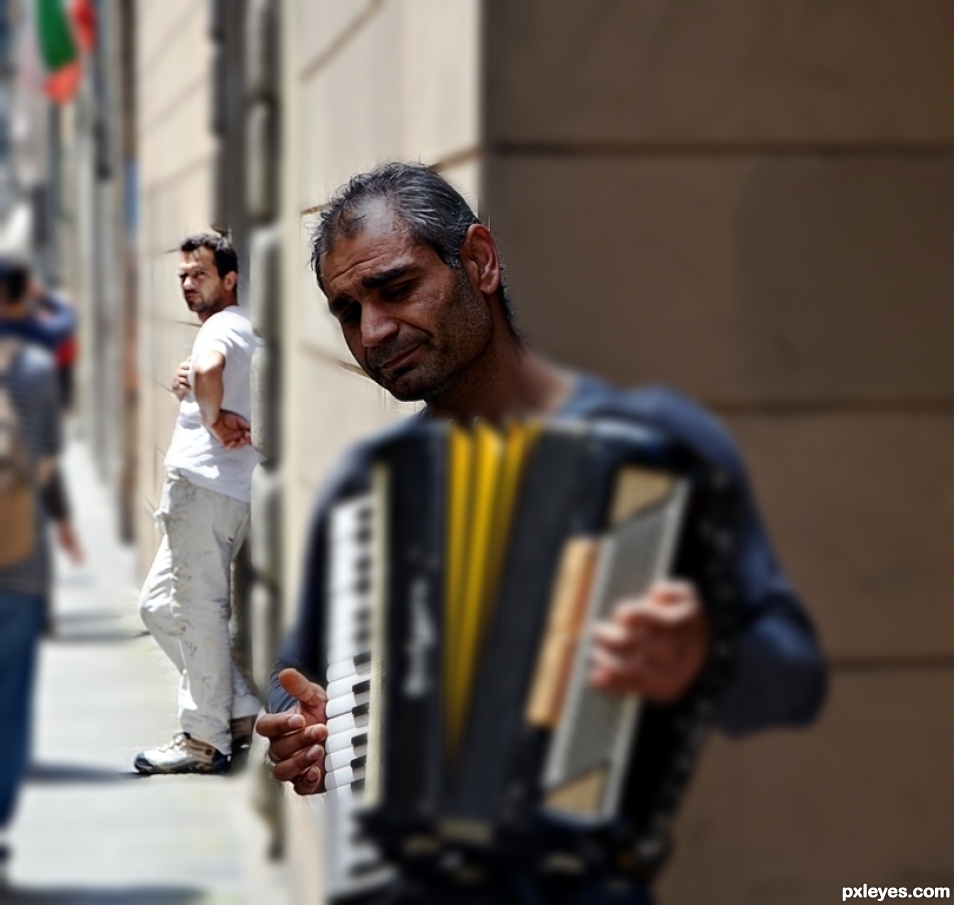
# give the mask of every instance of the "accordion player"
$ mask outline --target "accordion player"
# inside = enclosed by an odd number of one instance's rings
[[[387,885],[395,874],[438,876],[446,889],[471,887],[513,864],[542,876],[590,874],[651,877],[667,856],[669,828],[731,665],[737,603],[730,562],[736,503],[732,481],[680,444],[656,431],[611,419],[514,423],[499,431],[480,422],[470,429],[423,419],[375,443],[361,491],[337,502],[330,510],[327,558],[326,885],[331,901],[344,901]],[[654,580],[682,576],[695,583],[706,605],[712,640],[707,663],[687,695],[675,706],[656,707],[636,698],[599,691],[586,682],[594,628],[623,597],[639,596]]]

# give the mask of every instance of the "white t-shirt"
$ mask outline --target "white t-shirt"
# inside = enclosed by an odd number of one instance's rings
[[[181,402],[176,426],[164,463],[166,468],[177,468],[186,479],[197,486],[246,502],[250,502],[251,476],[254,468],[263,459],[251,445],[230,451],[203,426],[198,405],[191,389]],[[223,372],[224,391],[222,409],[237,413],[247,419],[251,418],[251,365],[253,352],[262,342],[254,333],[248,314],[237,306],[230,306],[208,318],[199,330],[193,345],[189,378],[190,386],[195,387],[194,364],[204,352],[219,351],[227,359]]]

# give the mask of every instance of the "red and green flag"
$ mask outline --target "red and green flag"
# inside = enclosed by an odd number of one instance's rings
[[[74,96],[79,86],[82,74],[81,52],[91,48],[95,40],[95,24],[93,11],[88,0],[74,0],[69,9],[63,0],[34,0],[36,38],[40,56],[46,73],[45,90],[48,96],[57,103],[67,102]]]

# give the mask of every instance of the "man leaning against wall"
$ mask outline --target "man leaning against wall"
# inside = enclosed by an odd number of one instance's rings
[[[177,367],[171,387],[181,402],[176,426],[165,460],[165,479],[156,520],[164,536],[140,595],[140,614],[147,628],[179,671],[178,703],[180,730],[170,742],[139,753],[134,767],[143,774],[222,774],[230,769],[233,753],[249,744],[259,702],[234,663],[229,632],[231,563],[240,550],[249,528],[251,475],[261,458],[250,442],[250,380],[252,355],[259,342],[237,298],[238,264],[236,252],[227,240],[211,233],[188,237],[181,243],[178,276],[184,301],[201,323],[190,357]]]

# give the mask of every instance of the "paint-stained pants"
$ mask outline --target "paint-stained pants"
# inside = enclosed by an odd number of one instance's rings
[[[176,469],[168,469],[156,521],[165,534],[140,595],[140,613],[144,623],[181,674],[178,699],[181,730],[227,754],[231,752],[230,719],[257,714],[260,704],[233,662],[229,630],[230,604],[230,569],[249,529],[249,504],[191,484]]]

